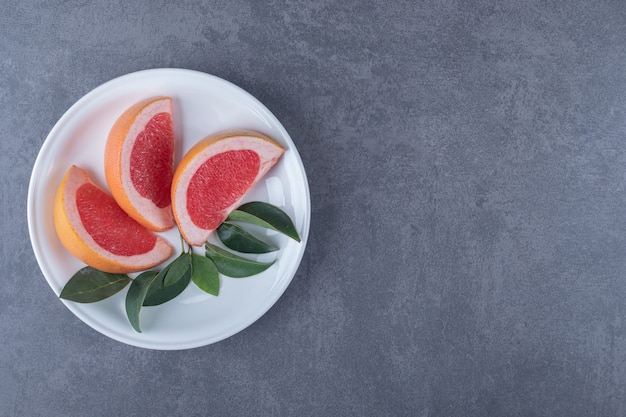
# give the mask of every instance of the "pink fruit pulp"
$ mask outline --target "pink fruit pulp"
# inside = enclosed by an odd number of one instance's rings
[[[232,150],[215,155],[203,163],[198,169],[190,181],[187,196],[187,210],[192,221],[195,225],[203,229],[210,230],[216,229],[224,220],[227,215],[224,210],[234,204],[250,187],[259,171],[260,165],[260,158],[256,152],[249,150]]]
[[[158,113],[146,125],[145,129],[136,137],[130,158],[130,170],[131,180],[135,188],[140,195],[152,201],[159,209],[171,205],[171,196],[170,192],[173,173],[173,159],[174,147],[172,119],[170,113]]]
[[[87,232],[95,241],[102,248],[116,255],[125,256],[139,255],[148,252],[153,249],[156,243],[156,236],[151,233],[126,214],[119,206],[112,197],[92,184],[83,184],[76,190],[76,204],[81,221]]]

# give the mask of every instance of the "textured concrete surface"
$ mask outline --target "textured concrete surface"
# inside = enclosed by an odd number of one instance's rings
[[[0,416],[205,416],[622,416],[626,414],[626,8],[624,1],[357,1],[153,1],[119,2],[4,0],[0,17],[1,194]],[[38,268],[29,242],[26,219],[28,178],[41,144],[58,118],[80,97],[103,82],[132,71],[157,67],[179,67],[205,71],[236,83],[263,101],[281,120],[299,148],[309,176],[313,206],[312,226],[307,254],[291,286],[268,313],[245,331],[214,345],[186,351],[164,352],[136,349],[106,338],[82,323],[56,299]]]

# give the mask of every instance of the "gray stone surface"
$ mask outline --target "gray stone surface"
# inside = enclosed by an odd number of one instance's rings
[[[626,414],[626,8],[624,1],[340,1],[165,1],[107,2],[41,0],[3,1],[0,16],[0,91],[1,173],[0,416],[141,416],[622,416]],[[85,325],[58,301],[39,270],[28,239],[26,204],[29,175],[42,142],[55,122],[77,99],[101,83],[131,71],[160,67],[190,68],[220,76],[243,87],[264,102],[282,122],[299,148],[309,176],[313,210],[309,246],[297,275],[279,302],[253,326],[220,343],[192,350],[167,352],[138,349],[108,339]]]

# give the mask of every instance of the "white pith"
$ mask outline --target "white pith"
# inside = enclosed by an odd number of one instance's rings
[[[214,229],[207,230],[199,227],[193,223],[187,210],[186,199],[189,184],[193,176],[203,163],[213,156],[227,151],[238,150],[253,150],[259,155],[260,161],[259,171],[249,188],[250,189],[268,172],[284,152],[282,148],[264,139],[253,136],[242,135],[228,138],[228,140],[219,140],[207,147],[195,157],[178,179],[177,184],[179,185],[173,192],[173,206],[179,226],[189,244],[196,246],[202,246]],[[245,194],[222,212],[225,216],[237,207]]]

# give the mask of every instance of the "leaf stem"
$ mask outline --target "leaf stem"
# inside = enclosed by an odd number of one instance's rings
[[[184,253],[185,253],[185,242],[182,236],[182,234],[179,234],[181,243],[181,252]]]

